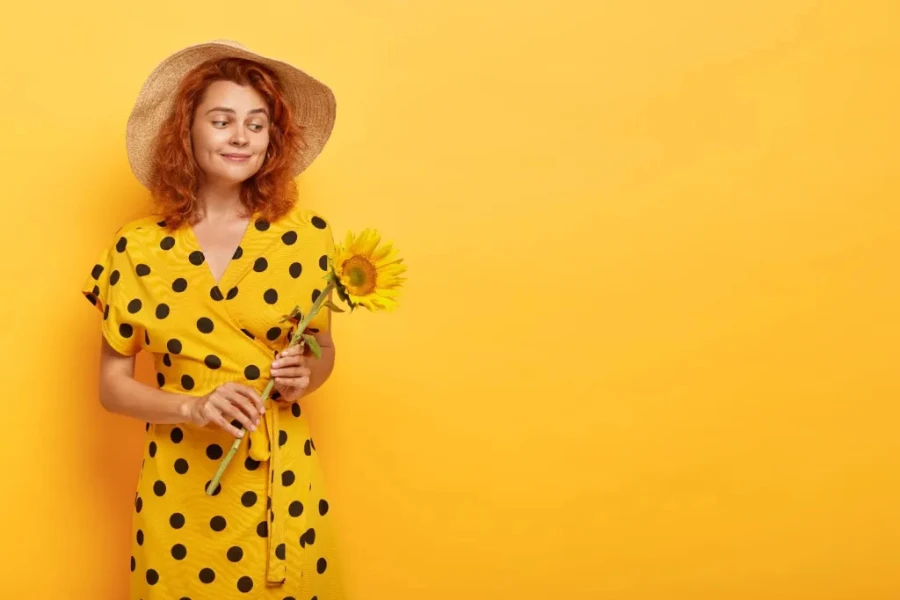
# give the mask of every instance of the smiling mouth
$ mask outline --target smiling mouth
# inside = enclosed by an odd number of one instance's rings
[[[222,154],[221,156],[229,160],[236,161],[244,161],[250,158],[251,155],[239,154]]]

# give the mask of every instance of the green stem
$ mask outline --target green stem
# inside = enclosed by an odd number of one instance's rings
[[[328,297],[335,285],[334,281],[329,281],[322,293],[317,298],[310,310],[299,323],[287,347],[288,348],[303,342],[302,335],[308,325],[317,314],[321,307]],[[231,461],[241,442],[247,436],[245,430],[241,428],[242,436],[236,438],[226,454],[221,461],[216,473],[206,489],[206,494],[211,496],[218,486],[220,480]],[[274,385],[274,379],[270,379],[265,387],[261,396],[261,401],[265,404]]]

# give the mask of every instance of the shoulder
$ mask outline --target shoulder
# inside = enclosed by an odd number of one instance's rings
[[[127,242],[136,241],[140,241],[150,239],[157,239],[168,235],[168,231],[165,227],[165,221],[157,216],[148,215],[143,217],[133,219],[122,224],[116,229],[113,235],[115,244],[121,244],[123,237]]]
[[[283,219],[286,228],[308,228],[314,231],[319,231],[331,235],[331,225],[327,216],[315,208],[296,202]]]

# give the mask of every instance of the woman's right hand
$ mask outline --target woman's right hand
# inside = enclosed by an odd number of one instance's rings
[[[237,437],[242,437],[243,433],[231,423],[235,420],[242,424],[245,430],[254,431],[259,423],[260,416],[265,411],[260,395],[251,387],[233,382],[228,382],[218,387],[211,393],[201,397],[195,397],[190,400],[188,406],[188,413],[190,421],[195,425],[202,426],[213,424]]]

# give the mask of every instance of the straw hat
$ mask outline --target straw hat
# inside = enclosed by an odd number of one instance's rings
[[[156,136],[161,125],[171,112],[177,91],[183,77],[194,68],[209,59],[232,57],[254,60],[268,67],[278,76],[287,101],[292,107],[295,120],[305,128],[304,139],[306,147],[301,150],[293,166],[292,175],[297,176],[308,167],[323,149],[331,134],[334,124],[336,107],[334,95],[330,88],[294,66],[250,51],[237,42],[226,40],[217,40],[187,47],[166,58],[153,70],[142,87],[127,123],[126,134],[126,146],[129,163],[136,177],[145,187],[149,187]]]

